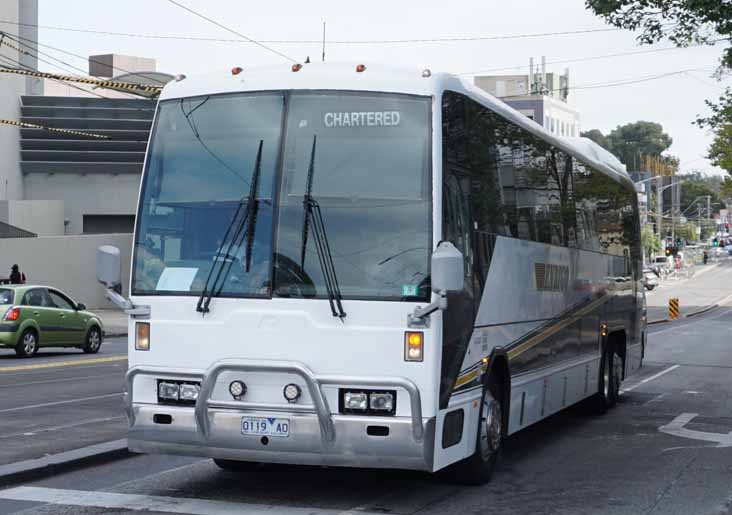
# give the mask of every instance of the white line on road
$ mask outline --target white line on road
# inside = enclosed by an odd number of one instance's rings
[[[201,515],[311,515],[332,515],[343,512],[339,510],[250,504],[189,498],[141,495],[106,492],[99,492],[33,487],[17,487],[0,492],[0,498],[10,500],[36,502],[58,505],[93,507],[107,509],[118,509],[167,513]],[[369,512],[358,512],[359,515],[377,515]]]
[[[44,380],[19,383],[0,384],[0,388],[18,387],[42,384],[47,384],[67,382],[78,382],[79,380],[90,379],[105,378],[109,378],[109,374],[99,374],[101,375],[82,376],[78,376],[60,379]]]
[[[699,415],[697,414],[687,413],[683,413],[670,422],[669,424],[659,427],[659,431],[669,434],[680,437],[704,441],[718,443],[717,447],[732,447],[732,432],[727,434],[713,433],[688,429],[684,426]]]
[[[34,436],[43,433],[58,431],[92,424],[115,421],[124,419],[124,416],[119,416],[117,417],[111,417],[92,419],[82,421],[68,424],[43,428],[29,428],[21,432],[5,434],[0,434],[0,440],[22,436]]]
[[[629,387],[625,388],[621,390],[622,393],[629,392],[642,385],[658,378],[680,367],[681,366],[677,364],[670,367],[662,371],[639,382]]]
[[[107,398],[117,397],[121,399],[122,393],[116,393],[112,394],[81,398],[38,404],[21,406],[12,408],[0,409],[0,413],[5,413],[24,410],[28,409],[41,408],[67,404],[76,403]]]

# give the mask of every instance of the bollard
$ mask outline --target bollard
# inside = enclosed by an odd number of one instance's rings
[[[678,319],[680,311],[679,304],[679,298],[669,298],[669,319],[674,320]]]

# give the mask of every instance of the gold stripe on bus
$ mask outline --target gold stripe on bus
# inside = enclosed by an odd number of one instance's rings
[[[539,343],[575,322],[587,313],[607,301],[607,296],[603,296],[577,311],[574,315],[563,320],[548,328],[544,331],[532,337],[525,342],[519,345],[515,348],[508,351],[508,358],[512,359],[525,352]]]

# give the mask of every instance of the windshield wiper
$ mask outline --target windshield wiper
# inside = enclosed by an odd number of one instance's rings
[[[212,265],[198,300],[196,311],[205,315],[209,310],[209,306],[213,297],[220,295],[226,280],[235,260],[232,252],[239,248],[241,244],[242,233],[246,233],[246,243],[245,270],[249,273],[251,264],[251,256],[255,233],[259,202],[256,198],[261,170],[261,164],[263,144],[263,140],[260,140],[251,181],[249,194],[246,201],[246,210],[242,210],[244,198],[239,201],[237,208],[228,226],[220,247],[214,256]],[[222,263],[219,267],[212,284],[211,279],[214,275],[214,270],[218,261]],[[221,254],[221,250],[226,246],[226,250]],[[229,240],[229,235],[233,233],[232,237]]]
[[[301,259],[301,267],[304,271],[305,260],[309,231],[312,220],[312,225],[316,249],[328,296],[329,303],[333,316],[343,321],[347,315],[342,306],[342,299],[332,255],[329,245],[320,206],[312,196],[312,191],[317,135],[314,135],[309,164],[305,194],[303,198],[304,216],[302,234]]]

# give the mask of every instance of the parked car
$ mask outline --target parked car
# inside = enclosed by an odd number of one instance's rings
[[[643,277],[642,281],[645,288],[650,291],[654,289],[659,283],[658,278],[654,271],[648,267],[643,270]]]
[[[651,266],[652,270],[658,275],[660,275],[663,273],[672,271],[674,265],[672,256],[657,256],[652,259]]]
[[[40,347],[78,347],[86,353],[97,353],[101,347],[103,335],[103,327],[101,319],[93,313],[86,310],[85,304],[77,303],[58,289],[42,286],[16,285],[2,285],[0,289],[0,347],[14,348],[18,357],[32,357]]]

